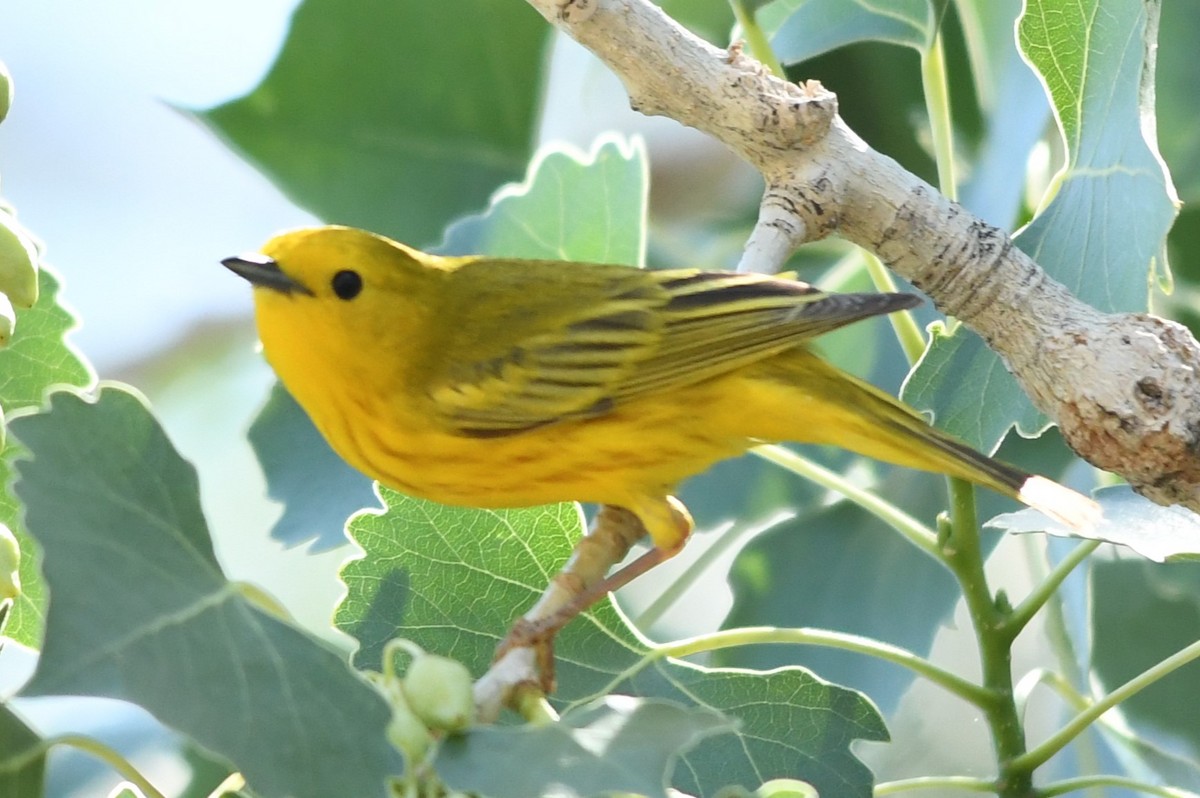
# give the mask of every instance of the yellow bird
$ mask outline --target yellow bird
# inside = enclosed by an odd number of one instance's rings
[[[266,358],[334,450],[360,471],[399,491],[447,504],[496,508],[579,500],[627,508],[639,518],[664,558],[679,550],[691,529],[690,517],[670,495],[681,481],[760,443],[786,441],[835,445],[885,461],[960,477],[1023,501],[1077,528],[1087,525],[1099,511],[1090,498],[987,457],[935,429],[901,402],[821,360],[805,346],[812,337],[863,318],[916,306],[921,300],[908,294],[832,294],[784,277],[691,270],[644,270],[615,265],[481,257],[438,257],[362,230],[331,226],[287,232],[268,241],[261,253],[229,258],[223,264],[253,284],[257,324]]]

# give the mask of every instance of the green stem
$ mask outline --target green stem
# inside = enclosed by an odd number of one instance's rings
[[[1056,600],[1048,600],[1042,606],[1044,617],[1044,634],[1057,661],[1064,678],[1072,684],[1085,684],[1088,680],[1084,667],[1078,661],[1061,597]],[[1037,592],[1037,586],[1055,577],[1046,560],[1046,541],[1044,535],[1040,540],[1031,535],[1023,535],[1019,537],[1026,552],[1035,587],[1031,596]],[[1006,625],[1012,625],[1011,615],[1021,611],[1028,613],[1036,600],[1027,596],[1021,606],[1011,613]],[[1019,631],[1012,634],[1014,638],[1020,635]]]
[[[984,560],[980,544],[978,523],[973,485],[965,480],[949,477],[948,481],[951,504],[951,519],[950,534],[942,545],[941,552],[961,584],[966,603],[978,630],[992,634],[1000,621],[984,571]]]
[[[148,798],[165,798],[164,794],[155,788],[134,766],[117,751],[97,740],[83,735],[63,734],[44,740],[47,748],[57,745],[65,745],[87,753],[103,761],[127,781],[133,784]]]
[[[957,199],[957,191],[954,161],[953,134],[943,41],[940,30],[935,35],[929,49],[923,53],[921,64],[922,81],[938,174],[939,190],[951,200]]]
[[[963,776],[947,776],[945,777],[919,777],[880,783],[876,785],[873,791],[874,798],[880,798],[884,796],[893,795],[912,790],[963,790],[977,792],[993,792],[997,789],[994,781]]]
[[[1200,658],[1200,639],[1170,657],[1158,663],[1119,687],[1081,712],[1059,731],[1035,748],[1017,757],[1009,764],[1013,767],[1030,771],[1042,765],[1095,722],[1107,711],[1136,693],[1190,662]]]
[[[1068,679],[1061,674],[1044,668],[1037,668],[1025,674],[1015,689],[1016,701],[1020,715],[1024,718],[1025,708],[1034,689],[1039,685],[1044,685],[1050,689],[1072,708],[1079,711],[1090,705],[1090,699],[1075,689]]]
[[[913,314],[906,310],[900,312],[890,313],[887,317],[911,367],[918,361],[925,351],[926,343],[924,335]],[[877,256],[864,250],[863,254],[868,274],[875,288],[882,292],[896,292],[897,285],[891,273]]]
[[[1070,707],[1078,712],[1091,706],[1093,700],[1088,696],[1080,693],[1068,679],[1062,675],[1045,669],[1038,669],[1026,674],[1017,688],[1018,704],[1022,708],[1028,703],[1029,697],[1035,687],[1040,684],[1046,686],[1052,690]],[[1137,737],[1119,717],[1112,720],[1102,715],[1095,721],[1098,726],[1102,726],[1110,743],[1118,743],[1124,746],[1137,757],[1146,743]],[[1099,759],[1094,753],[1077,745],[1074,754],[1080,761],[1080,766],[1075,769],[1080,772],[1096,772],[1100,770]],[[1090,785],[1083,785],[1072,789],[1087,789]]]
[[[941,562],[936,534],[924,524],[878,496],[853,484],[842,476],[784,447],[776,445],[762,445],[751,450],[756,455],[817,484],[841,495],[891,526],[922,551]]]
[[[1056,566],[1004,620],[1001,629],[1008,636],[1010,641],[1015,639],[1037,613],[1053,596],[1061,585],[1077,566],[1101,545],[1101,541],[1089,540],[1080,543]]]
[[[1042,787],[1039,791],[1040,798],[1050,798],[1072,792],[1102,787],[1108,787],[1125,789],[1165,798],[1200,798],[1196,793],[1178,788],[1155,785],[1125,777],[1113,775],[1094,775],[1062,780]]]
[[[1015,762],[1026,750],[1025,738],[1015,701],[1011,667],[1011,641],[1003,632],[1004,614],[998,609],[986,578],[973,487],[969,482],[950,477],[951,517],[950,532],[941,548],[947,563],[958,580],[975,629],[983,674],[983,686],[994,699],[983,708],[990,729],[998,764],[997,793],[1002,796],[1025,796],[1032,792],[1032,768],[1019,768]]]
[[[865,654],[906,668],[938,685],[973,705],[982,706],[994,702],[994,696],[976,684],[941,668],[905,649],[872,639],[823,629],[760,627],[746,627],[711,633],[654,647],[646,658],[616,680],[622,680],[652,660],[667,657],[680,658],[700,653],[738,646],[757,644],[790,644],[815,645]]]
[[[1032,766],[1023,765],[1021,758],[1026,753],[1026,741],[1014,695],[1011,658],[1013,637],[1008,621],[1008,611],[1001,609],[987,582],[980,540],[974,489],[964,480],[950,477],[951,513],[950,529],[943,546],[943,555],[959,582],[975,628],[983,675],[982,684],[996,699],[983,709],[991,732],[999,773],[994,789],[1001,796],[1025,796],[1033,793]],[[957,183],[954,167],[953,130],[942,35],[937,31],[922,58],[922,78],[941,192],[951,200],[957,199]]]
[[[1041,604],[1044,621],[1043,633],[1062,673],[1049,683],[1078,711],[1090,704],[1090,699],[1075,691],[1073,685],[1088,683],[1088,678],[1084,666],[1079,663],[1075,645],[1070,633],[1062,596],[1051,596],[1047,593],[1045,602]],[[1031,535],[1023,535],[1020,540],[1028,556],[1036,587],[1015,611],[1011,612],[1005,622],[1010,637],[1015,640],[1021,629],[1036,613],[1039,600],[1037,593],[1059,588],[1061,583],[1080,561],[1092,552],[1100,544],[1091,542],[1080,542],[1059,565],[1050,570],[1046,556],[1047,546],[1044,537],[1040,540]],[[1077,773],[1097,773],[1102,771],[1097,741],[1090,736],[1082,736],[1076,742]],[[1018,685],[1017,701],[1023,719],[1025,702]]]
[[[786,78],[784,67],[775,56],[768,39],[758,22],[753,10],[746,5],[745,0],[730,0],[730,5],[746,42],[749,46],[751,54],[770,69],[773,74],[781,78]]]
[[[395,660],[397,652],[405,652],[412,661],[426,652],[416,643],[405,638],[392,638],[386,642],[382,655],[382,672],[385,682],[390,682],[398,679],[395,669]]]

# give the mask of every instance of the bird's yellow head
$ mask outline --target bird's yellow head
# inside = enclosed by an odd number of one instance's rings
[[[432,301],[439,276],[445,275],[444,261],[366,231],[331,226],[290,231],[269,239],[260,252],[228,258],[221,263],[254,285],[255,315],[266,358],[291,392],[314,417],[331,408],[317,407],[337,385],[385,388],[379,382],[401,380],[405,376],[383,363],[403,364],[420,359],[420,333],[434,309]]]

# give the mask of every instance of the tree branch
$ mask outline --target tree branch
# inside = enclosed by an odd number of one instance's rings
[[[1007,234],[977,218],[859,138],[838,116],[836,96],[813,81],[798,86],[776,77],[737,47],[722,51],[691,34],[647,0],[528,0],[545,18],[595,53],[622,79],[634,108],[648,115],[665,115],[715,136],[759,170],[767,181],[757,224],[747,243],[740,269],[774,273],[799,244],[835,234],[869,250],[931,297],[939,309],[960,319],[996,350],[1037,407],[1057,422],[1067,442],[1087,461],[1125,477],[1138,492],[1161,504],[1179,503],[1200,512],[1200,345],[1182,325],[1145,314],[1104,314],[1081,302],[1015,246]]]

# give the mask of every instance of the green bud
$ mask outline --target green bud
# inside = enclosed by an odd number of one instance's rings
[[[11,76],[7,68],[2,61],[0,64],[0,123],[5,119],[11,106],[13,95],[13,88]]]
[[[38,267],[39,257],[36,246],[12,215],[0,211],[0,293],[7,295],[11,303],[19,307],[28,308],[38,299]]]
[[[474,712],[474,701],[471,675],[465,666],[455,660],[431,654],[424,654],[414,658],[405,675],[403,685],[404,694],[414,714],[432,729],[451,732],[461,731],[472,723]]]
[[[19,572],[20,548],[16,537],[6,525],[0,523],[0,601],[16,598],[21,592]]]
[[[763,783],[754,794],[758,798],[819,798],[817,790],[807,783],[801,781],[789,779],[776,779]]]
[[[5,347],[13,335],[15,328],[15,312],[8,298],[0,293],[0,347]]]
[[[389,696],[393,714],[387,728],[387,735],[390,742],[404,754],[407,764],[411,767],[422,761],[433,744],[433,737],[426,725],[415,715],[404,699],[401,691],[397,690],[394,696]]]

